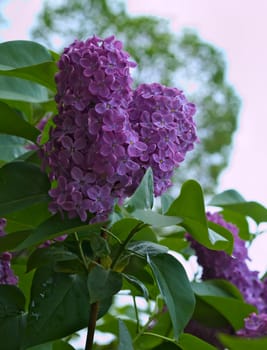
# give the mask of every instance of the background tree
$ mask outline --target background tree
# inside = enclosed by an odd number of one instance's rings
[[[197,106],[198,110],[196,118],[200,142],[192,154],[188,156],[186,161],[176,173],[175,182],[180,183],[191,177],[199,181],[206,193],[212,193],[218,182],[219,175],[226,166],[229,158],[233,134],[236,129],[240,102],[234,90],[226,80],[225,72],[226,68],[224,58],[221,52],[213,46],[201,40],[195,32],[185,31],[178,35],[170,31],[167,21],[155,17],[139,16],[131,16],[126,10],[126,1],[120,0],[73,0],[66,2],[55,2],[47,0],[38,18],[38,22],[33,29],[32,34],[33,38],[41,43],[58,50],[72,42],[75,38],[84,39],[93,34],[100,36],[114,35],[125,43],[126,48],[139,65],[135,73],[135,83],[156,81],[183,89],[186,93]]]

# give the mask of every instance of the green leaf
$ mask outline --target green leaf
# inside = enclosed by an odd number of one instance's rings
[[[70,344],[64,341],[60,340],[59,340],[55,342],[53,342],[53,345],[52,350],[75,350]]]
[[[154,189],[153,180],[153,176],[152,169],[148,168],[140,184],[134,193],[129,199],[126,204],[128,208],[132,211],[132,210],[141,209],[151,209],[153,205],[153,200],[154,198],[153,193]]]
[[[40,202],[47,202],[49,198],[48,195],[48,191],[50,188],[50,184],[46,175],[36,166],[32,164],[23,162],[14,162],[5,165],[0,170],[0,191],[1,195],[0,200],[0,217],[5,216],[5,214],[11,213],[24,208]]]
[[[122,241],[126,239],[132,230],[140,224],[140,220],[138,220],[134,218],[124,218],[114,223],[111,228],[111,232],[115,235]]]
[[[251,313],[256,311],[255,307],[240,300],[240,295],[237,300],[236,295],[231,295],[229,292],[229,286],[225,291],[222,284],[221,285],[214,281],[206,281],[199,283],[192,283],[192,287],[195,293],[199,298],[212,307],[217,311],[232,325],[235,330],[240,330],[243,326],[245,316],[246,317]]]
[[[171,205],[174,200],[174,198],[167,193],[163,193],[165,194],[161,195],[160,200],[161,198],[161,206],[162,214],[165,214],[167,212]]]
[[[24,310],[25,306],[25,298],[21,291],[17,287],[10,285],[0,285],[0,336],[2,340],[0,347],[4,350],[20,350],[20,345],[22,334],[25,324],[24,318],[22,314]],[[2,344],[5,347],[1,347]]]
[[[90,302],[93,303],[101,300],[106,299],[112,296],[121,290],[122,284],[122,275],[117,272],[111,270],[107,270],[97,265],[91,270],[89,274],[87,283],[90,297]]]
[[[267,337],[255,338],[248,338],[238,337],[227,335],[220,334],[219,337],[220,341],[230,350],[242,350],[246,349],[253,350],[262,350],[267,348]]]
[[[192,349],[201,350],[216,350],[216,348],[208,343],[197,337],[191,334],[184,333],[180,336],[178,345],[183,349],[181,350],[194,350]]]
[[[7,225],[5,229],[6,232],[9,233],[20,231],[32,230],[39,226],[43,222],[49,218],[51,214],[48,210],[48,203],[44,202],[41,202],[25,208],[21,210],[4,215],[7,220]]]
[[[14,77],[6,76],[0,76],[0,99],[5,100],[10,100],[34,103],[40,103],[48,101],[50,99],[48,95],[48,90],[44,87],[36,83],[22,79]]]
[[[167,306],[172,322],[175,340],[178,340],[179,335],[183,330],[190,319],[193,313],[195,305],[195,298],[185,271],[179,261],[169,254],[162,254],[155,256],[148,256],[147,258],[162,296]]]
[[[33,269],[38,268],[44,265],[48,265],[53,264],[59,261],[67,261],[71,260],[71,261],[79,259],[77,255],[69,251],[65,250],[62,248],[52,247],[48,247],[50,248],[40,248],[35,250],[29,257],[27,263],[27,272],[31,271]]]
[[[142,282],[134,276],[124,273],[122,273],[122,276],[132,285],[140,291],[141,291],[143,297],[147,300],[149,299],[149,293],[144,283]],[[134,295],[136,295],[135,293]]]
[[[180,217],[183,221],[180,225],[184,227],[194,238],[196,240],[207,248],[215,250],[223,250],[232,251],[232,243],[225,239],[225,237],[208,230],[208,226],[206,217],[203,194],[202,190],[200,186],[197,182],[193,180],[189,180],[183,184],[180,195],[173,203],[168,210],[167,215]]]
[[[22,137],[31,141],[36,142],[37,136],[39,135],[40,131],[38,130],[23,119],[16,111],[11,108],[6,104],[0,101],[0,133],[18,136],[18,137]]]
[[[167,247],[171,250],[178,252],[181,252],[184,248],[188,247],[188,241],[183,238],[177,237],[168,237],[160,240],[160,244]]]
[[[42,267],[37,269],[33,279],[31,294],[31,299],[27,321],[27,326],[23,343],[23,347],[25,348],[65,337],[87,326],[89,318],[90,302],[87,286],[87,276],[82,274],[78,275],[72,275],[54,272],[51,267]],[[102,317],[106,312],[110,305],[110,300],[105,300],[100,306],[98,317]]]
[[[29,41],[11,41],[0,44],[0,75],[9,75],[34,81],[49,88],[53,91],[55,91],[55,87],[54,76],[57,70],[56,64],[52,55],[46,48],[35,42]]]
[[[245,216],[236,212],[229,210],[226,209],[219,213],[224,217],[224,218],[226,221],[232,223],[237,226],[239,231],[238,233],[241,238],[245,240],[249,240],[250,238],[250,232],[248,222]]]
[[[86,223],[81,222],[79,218],[72,219],[64,218],[64,220],[60,214],[56,214],[40,224],[36,229],[32,230],[31,234],[16,248],[19,249],[24,249],[29,247],[35,245],[39,244],[49,239],[52,239],[65,234],[70,234],[74,232],[84,232],[87,237],[91,233],[95,233],[95,229],[99,227],[99,224],[94,224],[90,225]]]
[[[0,158],[4,163],[13,161],[14,160],[18,157],[27,152],[27,150],[25,147],[27,143],[27,141],[23,138],[21,138],[13,136],[8,135],[0,134]]]
[[[180,217],[163,215],[158,213],[151,210],[147,210],[137,209],[132,214],[135,218],[142,221],[147,224],[151,225],[155,227],[165,227],[174,225],[179,224],[183,221]]]
[[[258,224],[262,222],[267,222],[267,208],[260,204],[254,201],[245,201],[243,197],[235,190],[229,190],[217,195],[212,199],[209,205],[222,207],[228,210],[233,211],[251,218]]]
[[[0,237],[0,252],[8,251],[12,251],[16,249],[18,245],[26,239],[32,232],[30,231],[20,231]]]
[[[124,322],[120,319],[119,320],[119,341],[118,350],[123,350],[127,349],[130,350],[134,350],[132,344],[132,340],[129,332]]]
[[[168,249],[168,248],[160,244],[157,244],[153,242],[143,241],[133,241],[135,242],[131,242],[127,247],[127,250],[132,251],[132,252],[142,256],[145,257],[148,255],[151,256],[159,255],[160,254],[167,253]]]

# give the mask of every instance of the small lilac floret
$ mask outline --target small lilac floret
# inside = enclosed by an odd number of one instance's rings
[[[4,252],[0,254],[0,285],[6,284],[11,285],[17,285],[18,281],[18,279],[15,275],[11,267],[12,254],[8,252]],[[4,218],[0,218],[0,237],[2,237],[6,235],[6,234],[4,230],[6,225],[6,219]]]

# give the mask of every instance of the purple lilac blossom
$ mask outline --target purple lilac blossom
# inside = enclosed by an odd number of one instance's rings
[[[187,152],[193,149],[194,144],[197,140],[196,129],[193,117],[196,110],[195,105],[187,101],[182,91],[175,88],[171,88],[155,83],[150,84],[142,84],[135,90],[132,101],[129,107],[129,116],[132,127],[139,136],[139,140],[147,146],[140,155],[132,155],[133,159],[140,165],[142,171],[138,172],[134,182],[139,182],[145,171],[149,166],[153,169],[155,189],[154,189],[155,195],[161,195],[167,188],[171,186],[171,178],[174,171],[184,159]]]
[[[41,151],[44,166],[48,166],[50,180],[57,184],[50,191],[51,199],[50,210],[54,213],[60,211],[67,211],[70,218],[77,216],[83,221],[88,220],[88,212],[96,214],[100,221],[106,219],[113,206],[116,197],[120,201],[132,193],[133,174],[141,167],[131,157],[132,152],[138,157],[146,150],[147,146],[139,141],[139,137],[131,127],[127,109],[132,97],[130,69],[137,64],[130,61],[128,53],[122,50],[122,44],[113,37],[108,38],[103,40],[95,36],[85,41],[76,41],[64,50],[58,63],[59,71],[55,78],[57,86],[56,100],[59,113],[53,119],[55,127],[50,130],[50,139],[43,147]],[[134,140],[135,144],[130,147],[129,140]]]
[[[193,118],[195,106],[188,102],[180,90],[163,86],[159,84],[142,84],[133,92],[130,71],[136,64],[129,60],[129,54],[123,51],[121,43],[112,36],[103,40],[95,36],[85,41],[76,41],[63,51],[58,64],[59,71],[56,75],[57,94],[55,98],[59,112],[53,119],[54,127],[50,129],[49,141],[42,147],[40,154],[43,161],[43,167],[48,169],[50,179],[54,184],[49,193],[52,199],[49,210],[53,213],[66,211],[71,219],[78,215],[82,221],[87,221],[89,212],[96,215],[95,221],[101,221],[107,218],[113,206],[115,199],[121,204],[125,197],[131,196],[139,184],[147,168],[152,167],[154,175],[154,194],[161,195],[171,184],[171,179],[174,170],[183,160],[187,151],[191,150],[197,138]]]
[[[226,279],[237,287],[243,295],[245,302],[254,305],[260,314],[253,313],[244,320],[245,324],[243,329],[239,330],[236,334],[240,336],[249,337],[258,337],[267,335],[267,297],[266,280],[262,283],[258,276],[258,272],[250,270],[247,265],[248,255],[247,249],[245,243],[238,235],[238,228],[234,225],[225,221],[223,217],[217,213],[207,213],[207,219],[226,228],[233,234],[234,242],[234,247],[232,257],[222,251],[213,251],[201,245],[188,235],[189,240],[193,249],[195,250],[199,263],[203,268],[202,279],[205,280],[217,278],[222,279]],[[205,325],[197,324],[197,330],[198,336],[207,341],[213,343],[214,336],[219,331],[213,328],[213,333],[207,331]],[[195,335],[195,323],[192,327],[190,322],[186,330]]]
[[[12,254],[8,252],[4,252],[0,254],[0,285],[6,284],[13,285],[17,285],[18,281],[18,279],[15,275],[11,267],[11,264]],[[0,237],[6,236],[5,235],[5,233],[4,229],[6,225],[6,221],[4,218],[0,218]]]
[[[265,313],[255,314],[257,313],[252,313],[246,318],[245,319],[245,324],[244,328],[238,331],[237,334],[238,335],[243,337],[254,338],[261,336],[266,336],[267,334],[267,314]]]

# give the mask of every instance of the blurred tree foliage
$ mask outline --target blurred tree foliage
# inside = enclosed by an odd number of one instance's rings
[[[122,40],[126,49],[138,63],[138,68],[134,74],[136,84],[155,81],[183,89],[185,93],[197,106],[198,111],[196,118],[200,142],[194,151],[189,154],[186,160],[176,172],[175,181],[181,183],[190,177],[199,181],[207,194],[214,191],[220,174],[227,164],[229,157],[233,135],[236,129],[240,102],[234,90],[226,80],[225,74],[226,70],[224,58],[221,52],[213,46],[201,40],[194,31],[185,31],[178,35],[170,31],[167,21],[156,17],[138,16],[132,16],[126,11],[125,0],[82,0],[56,1],[46,0],[35,27],[32,32],[33,38],[43,44],[58,51],[62,47],[71,43],[75,38],[84,39],[94,34],[104,37],[114,34],[118,39]]]

